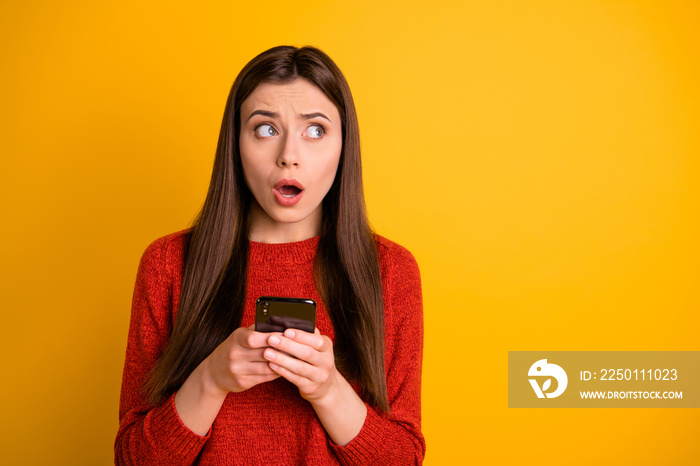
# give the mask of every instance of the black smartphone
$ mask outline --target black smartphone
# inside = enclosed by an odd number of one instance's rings
[[[255,330],[259,332],[283,332],[288,328],[293,328],[302,330],[314,334],[316,313],[316,302],[310,299],[275,297],[264,296],[258,298],[256,302],[256,309]]]

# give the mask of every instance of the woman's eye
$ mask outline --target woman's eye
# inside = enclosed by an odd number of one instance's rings
[[[325,133],[325,131],[323,127],[319,125],[312,125],[307,129],[306,133],[307,137],[312,138],[318,138],[322,137]]]
[[[259,126],[255,129],[255,131],[256,135],[260,137],[269,137],[274,136],[277,134],[277,130],[272,126],[268,124],[264,124]]]

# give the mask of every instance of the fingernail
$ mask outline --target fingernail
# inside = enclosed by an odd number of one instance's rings
[[[275,352],[271,350],[266,350],[264,353],[264,357],[267,359],[274,359],[275,357]]]
[[[271,336],[269,339],[269,343],[272,345],[276,345],[280,343],[280,341],[279,337],[275,336]]]
[[[274,370],[276,370],[280,367],[278,365],[271,363],[269,363],[269,367]]]
[[[288,329],[284,332],[285,336],[286,336],[290,338],[294,338],[295,337],[295,333],[294,330]]]

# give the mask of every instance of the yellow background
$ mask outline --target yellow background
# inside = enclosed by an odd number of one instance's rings
[[[355,96],[361,125],[367,198],[371,219],[378,232],[412,249],[422,269],[426,326],[423,417],[428,449],[425,464],[698,464],[697,432],[700,414],[694,409],[520,410],[507,408],[507,350],[699,350],[700,221],[700,3],[696,1],[446,1],[327,2],[35,1],[1,0],[0,4],[0,198],[2,203],[0,363],[0,464],[110,464],[132,287],[140,254],[152,239],[187,226],[203,202],[226,96],[237,72],[252,56],[276,44],[317,45],[329,53],[345,72]]]

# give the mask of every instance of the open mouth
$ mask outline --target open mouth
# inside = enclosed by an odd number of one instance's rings
[[[286,207],[291,207],[297,204],[301,199],[304,193],[304,188],[301,183],[294,179],[281,179],[274,185],[274,194],[279,204]]]
[[[288,198],[292,198],[298,195],[301,191],[301,189],[296,186],[290,185],[284,185],[277,188],[277,190],[283,197]]]

